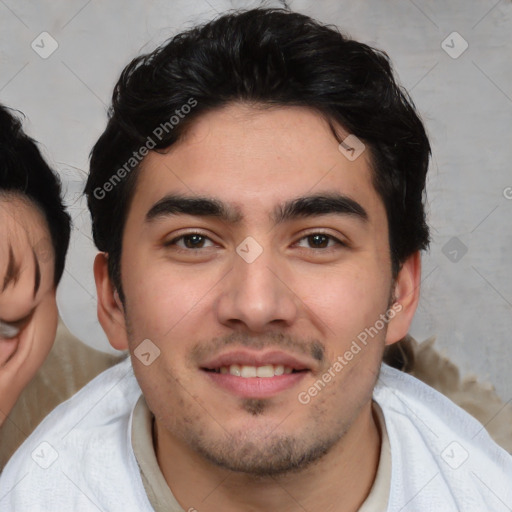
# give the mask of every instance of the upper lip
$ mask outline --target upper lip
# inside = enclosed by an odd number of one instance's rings
[[[268,365],[282,365],[297,370],[310,370],[311,366],[304,358],[277,350],[267,351],[253,351],[240,349],[220,354],[200,365],[203,369],[213,370],[223,367],[228,367],[235,364],[242,366],[253,366],[258,367]]]

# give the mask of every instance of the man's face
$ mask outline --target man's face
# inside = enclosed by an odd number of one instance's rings
[[[183,140],[165,154],[149,153],[143,164],[126,222],[121,263],[128,339],[135,372],[149,406],[155,415],[160,445],[180,445],[222,467],[254,474],[276,474],[318,459],[341,438],[370,400],[380,364],[387,330],[382,327],[351,360],[333,368],[365,328],[371,328],[388,309],[393,292],[386,211],[372,184],[368,150],[352,162],[339,149],[325,119],[305,108],[258,109],[234,104],[200,117]],[[332,379],[305,405],[304,393],[330,370]],[[204,202],[183,201],[202,198]]]
[[[9,195],[0,197],[0,425],[13,406],[22,390],[32,378],[44,361],[52,346],[55,337],[58,315],[55,297],[54,274],[54,256],[48,228],[45,219],[38,209],[29,200],[17,195]]]

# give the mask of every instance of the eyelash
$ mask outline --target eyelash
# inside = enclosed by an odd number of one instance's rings
[[[192,231],[183,234],[169,241],[164,243],[164,247],[170,247],[176,245],[177,242],[188,237],[197,236],[204,238],[202,239],[207,239],[213,242],[213,240],[205,234],[201,232],[197,231]],[[178,247],[179,250],[187,251],[191,251],[195,249],[192,249],[188,248]]]
[[[328,244],[331,240],[336,245],[332,246],[323,248],[315,248],[323,251],[335,249],[335,246],[348,247],[348,244],[340,240],[334,236],[328,233],[321,231],[315,231],[302,236],[294,243],[296,244],[300,242],[311,237],[319,235],[324,236],[328,239]],[[212,239],[205,234],[201,232],[197,231],[191,231],[164,243],[164,247],[171,247],[176,245],[178,241],[183,240],[188,237],[197,236],[215,243]],[[177,249],[179,250],[188,252],[197,250],[203,247],[199,247],[198,249],[179,247],[178,245]],[[315,249],[314,247],[310,247],[306,249]]]
[[[336,246],[344,247],[348,247],[348,244],[342,241],[336,237],[328,233],[321,231],[315,231],[302,236],[296,243],[314,236],[318,236],[318,235],[326,237],[328,240],[328,242],[333,241],[334,245],[329,247],[321,248],[315,248],[324,251],[332,250],[336,249]],[[308,248],[311,249],[316,249],[314,248]]]

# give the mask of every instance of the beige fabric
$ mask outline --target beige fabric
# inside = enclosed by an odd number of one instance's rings
[[[152,435],[153,416],[148,407],[142,394],[134,409],[132,421],[132,427],[131,436],[133,449],[140,471],[142,480],[147,496],[155,512],[183,512],[183,510],[174,497],[159,467],[154,449]]]
[[[172,493],[160,469],[154,450],[152,435],[153,416],[147,406],[145,399],[142,395],[135,406],[132,421],[132,430],[131,434],[133,450],[139,467],[144,487],[149,500],[155,512],[184,512]],[[388,502],[391,479],[391,451],[383,414],[379,405],[373,402],[375,415],[381,434],[381,448],[379,464],[375,480],[369,495],[360,508],[358,512],[381,512],[385,510]]]
[[[493,439],[507,451],[512,453],[512,401],[505,403],[498,397],[492,385],[485,383],[478,382],[477,378],[472,376],[461,379],[459,370],[455,364],[434,349],[435,338],[432,337],[421,343],[413,341],[415,357],[414,367],[411,374],[437,390],[449,398],[483,424]]]
[[[384,416],[381,407],[374,401],[373,403],[375,416],[381,435],[381,447],[379,463],[376,476],[370,493],[360,508],[358,512],[381,512],[387,509],[391,483],[391,471],[392,467],[391,448],[385,422]]]
[[[114,364],[121,360],[122,356],[110,355],[93,349],[73,336],[60,319],[54,345],[43,365],[29,384],[22,393],[16,404],[0,429],[0,471],[17,448],[37,426],[47,414],[60,403],[66,400],[97,375]]]

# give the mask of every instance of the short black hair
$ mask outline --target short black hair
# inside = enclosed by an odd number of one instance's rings
[[[53,172],[42,156],[35,141],[24,133],[21,122],[10,109],[0,105],[0,194],[14,194],[22,196],[30,200],[43,214],[48,226],[55,255],[54,285],[57,286],[63,274],[66,255],[70,238],[70,216],[66,211],[61,196],[61,183],[57,174]]]
[[[255,9],[241,12],[231,12],[203,25],[178,34],[153,52],[134,59],[124,70],[115,88],[107,126],[91,152],[90,173],[85,189],[92,218],[93,234],[97,248],[109,254],[109,272],[122,298],[120,261],[123,230],[136,179],[141,148],[152,142],[151,149],[162,150],[171,146],[183,136],[188,126],[202,114],[236,101],[273,106],[304,106],[319,112],[328,120],[335,136],[341,141],[333,126],[335,122],[362,141],[371,151],[373,185],[386,207],[393,276],[397,274],[404,260],[415,252],[429,247],[429,235],[424,206],[425,183],[430,154],[430,145],[422,122],[411,99],[395,79],[388,56],[383,52],[344,36],[336,27],[324,25],[304,15],[281,9]]]

